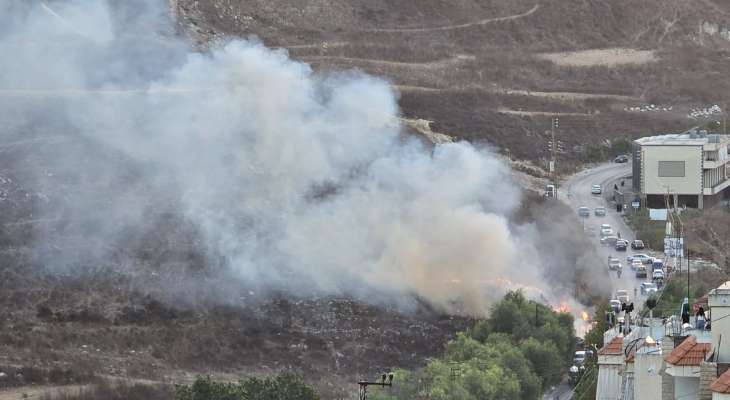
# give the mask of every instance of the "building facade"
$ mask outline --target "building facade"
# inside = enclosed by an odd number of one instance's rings
[[[694,132],[685,134],[676,134],[648,137],[637,139],[633,144],[633,173],[632,184],[634,192],[640,193],[645,206],[651,208],[666,208],[666,204],[699,208],[709,207],[718,203],[724,198],[730,197],[730,135],[721,135]]]

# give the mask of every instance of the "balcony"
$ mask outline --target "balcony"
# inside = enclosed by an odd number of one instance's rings
[[[703,188],[703,194],[707,196],[710,196],[715,195],[719,193],[730,186],[730,179],[727,179],[710,188]]]

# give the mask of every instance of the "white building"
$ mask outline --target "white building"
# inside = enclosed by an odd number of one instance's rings
[[[646,137],[634,141],[633,152],[633,190],[641,195],[648,208],[665,208],[666,195],[670,194],[670,202],[695,208],[709,207],[717,203],[724,197],[730,197],[730,135],[722,135],[699,133],[688,133]]]

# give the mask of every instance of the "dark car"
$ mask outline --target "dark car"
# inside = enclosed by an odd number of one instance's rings
[[[639,239],[635,240],[631,243],[631,248],[635,250],[640,250],[645,248],[645,246],[642,240],[637,240]]]
[[[618,155],[614,160],[615,163],[626,163],[629,161],[628,156],[624,155]]]
[[[615,250],[620,251],[626,251],[628,246],[628,241],[624,240],[617,240],[615,246]]]

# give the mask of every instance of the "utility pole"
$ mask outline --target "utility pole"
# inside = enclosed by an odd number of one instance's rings
[[[366,400],[367,396],[367,390],[368,386],[371,386],[392,387],[392,384],[394,376],[392,372],[388,374],[382,374],[382,381],[358,381],[359,389],[359,400]]]
[[[550,155],[549,170],[553,184],[555,187],[555,197],[557,198],[558,185],[557,160],[557,154],[560,149],[562,152],[562,143],[556,140],[556,131],[559,127],[559,119],[556,117],[551,118],[551,122],[550,139],[548,145],[548,150],[550,151]]]
[[[690,251],[691,250],[687,249],[687,264],[688,262],[687,269],[687,286],[688,284],[687,290],[687,294],[688,304],[691,300],[690,299]]]

